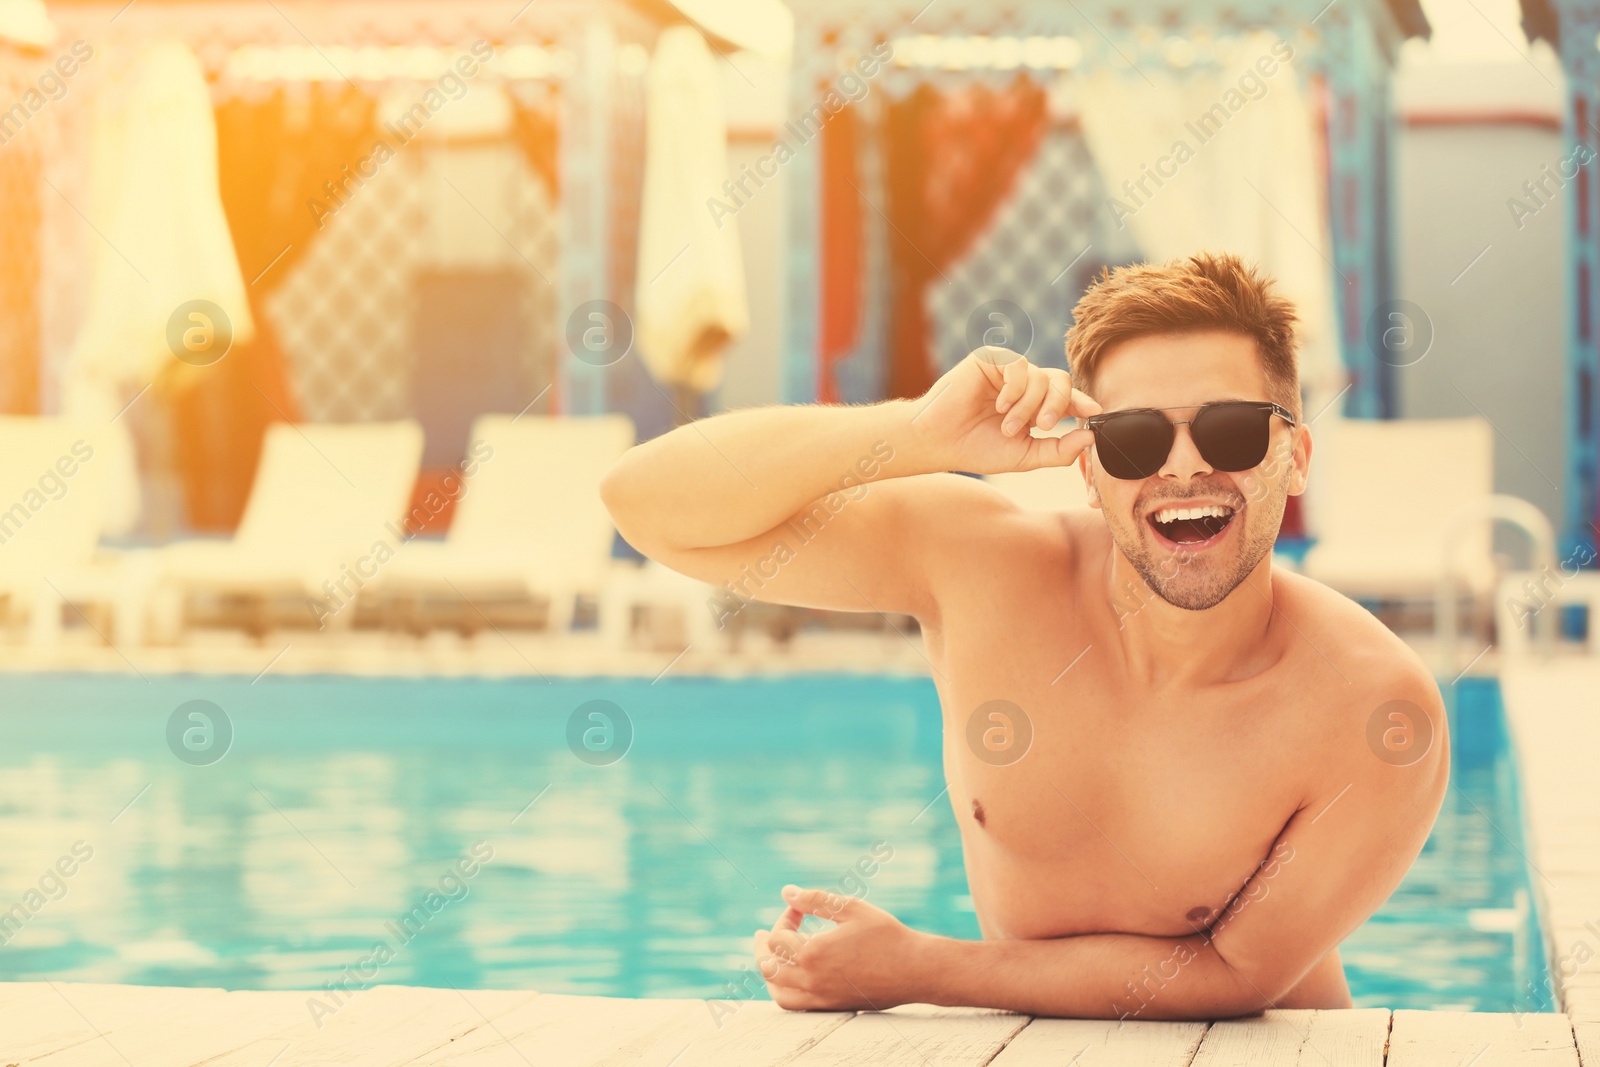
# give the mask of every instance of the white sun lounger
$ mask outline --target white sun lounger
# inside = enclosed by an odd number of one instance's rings
[[[1480,418],[1421,420],[1327,419],[1317,427],[1308,487],[1315,544],[1306,555],[1303,573],[1353,597],[1426,597],[1434,595],[1442,570],[1450,572],[1467,591],[1481,595],[1493,585],[1495,576],[1487,524],[1463,532],[1454,560],[1447,560],[1445,541],[1458,512],[1487,500],[1493,493],[1493,430]]]
[[[180,542],[160,550],[156,567],[156,620],[158,636],[166,639],[182,629],[185,597],[197,593],[245,594],[265,600],[280,596],[303,597],[314,622],[348,625],[354,613],[348,605],[404,539],[403,523],[421,462],[423,434],[415,420],[381,423],[343,424],[274,424],[268,429],[246,511],[231,540]]]
[[[472,606],[480,599],[549,597],[552,628],[568,626],[579,594],[601,595],[613,568],[611,554],[615,530],[598,492],[603,473],[635,442],[634,425],[627,416],[481,416],[475,421],[467,459],[473,473],[465,481],[443,541],[410,541],[382,571],[378,582],[386,596],[400,599],[425,597],[464,598]]]
[[[986,475],[984,480],[999,489],[1014,503],[1027,510],[1059,511],[1089,509],[1087,490],[1083,477],[1076,465],[1069,466],[1047,467],[1023,472],[1009,472]]]
[[[1304,573],[1348,595],[1379,598],[1436,598],[1441,639],[1453,645],[1455,598],[1469,594],[1483,611],[1496,585],[1498,566],[1492,552],[1492,522],[1505,521],[1525,530],[1537,561],[1554,559],[1549,522],[1526,501],[1493,493],[1493,427],[1481,417],[1423,420],[1329,420],[1317,428],[1309,485],[1312,531],[1318,540],[1304,559]]]
[[[85,426],[68,419],[0,416],[0,594],[28,617],[30,642],[51,643],[61,634],[61,608],[92,565],[105,524],[104,461],[97,464],[94,438]]]
[[[1047,467],[1025,472],[1007,472],[985,475],[984,480],[1002,491],[1014,503],[1025,510],[1057,511],[1089,509],[1087,489],[1077,464],[1069,466]],[[1072,424],[1063,423],[1037,436],[1060,438],[1077,427]]]

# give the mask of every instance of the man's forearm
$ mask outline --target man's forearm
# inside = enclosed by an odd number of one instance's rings
[[[1076,1018],[1167,1019],[1210,1019],[1251,1013],[1267,1006],[1267,995],[1255,990],[1226,964],[1202,934],[1173,939],[1124,934],[1092,934],[1044,940],[958,940],[924,934],[908,977],[908,1000],[951,1006],[989,1007],[1035,1015]]]
[[[892,476],[902,476],[944,469],[910,426],[916,407],[906,400],[863,406],[770,407],[733,412],[694,422],[632,449],[607,475],[601,491],[623,537],[648,552],[648,545],[690,548],[733,544],[772,529],[815,499],[839,488],[842,476],[865,482],[890,475],[876,453],[886,442],[893,450]]]

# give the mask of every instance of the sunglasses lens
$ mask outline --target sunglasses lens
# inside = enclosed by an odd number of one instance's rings
[[[1264,459],[1269,445],[1272,414],[1270,409],[1251,403],[1220,403],[1205,407],[1196,417],[1191,425],[1191,432],[1197,449],[1210,466],[1218,471],[1237,472],[1254,468]]]
[[[1134,480],[1150,477],[1158,471],[1167,459],[1174,437],[1174,426],[1163,414],[1153,411],[1134,411],[1114,415],[1099,423],[1096,430],[1096,450],[1102,469],[1111,477],[1123,480]]]

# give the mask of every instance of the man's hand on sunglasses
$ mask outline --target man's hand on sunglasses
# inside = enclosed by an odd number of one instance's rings
[[[1083,418],[1102,412],[1096,400],[1073,388],[1068,371],[1034,366],[1024,357],[1007,349],[989,346],[972,352],[937,381],[918,405],[914,424],[942,454],[948,469],[987,474],[1069,465],[1095,440],[1091,431],[1077,428],[1061,436],[1033,436],[1031,431],[1050,432],[1062,418]]]

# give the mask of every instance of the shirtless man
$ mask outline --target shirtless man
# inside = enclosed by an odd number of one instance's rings
[[[866,900],[785,886],[786,913],[754,943],[772,998],[785,1009],[876,1009],[908,1002],[989,1007],[1047,1016],[1203,1020],[1281,1008],[1350,1007],[1337,945],[1384,902],[1422,848],[1448,785],[1446,721],[1439,689],[1416,655],[1361,607],[1311,580],[1272,569],[1271,552],[1288,496],[1303,493],[1313,444],[1300,412],[1292,304],[1236,257],[1203,255],[1161,266],[1124,267],[1104,278],[1078,302],[1066,347],[1074,379],[1000,349],[979,349],[943,376],[923,398],[860,406],[778,407],[723,413],[633,448],[607,476],[601,492],[624,537],[655,560],[749,598],[828,609],[910,614],[918,620],[944,714],[944,769],[983,941],[965,941],[914,931]],[[947,472],[995,473],[1076,463],[1098,514],[1023,511],[985,482]],[[1043,437],[1059,420],[1156,408]],[[799,927],[807,913],[836,923],[813,936]]]

